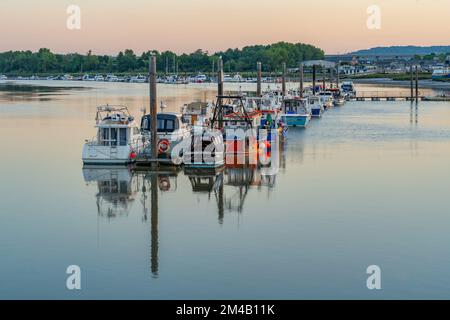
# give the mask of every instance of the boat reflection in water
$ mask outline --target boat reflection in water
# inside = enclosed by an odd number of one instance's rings
[[[83,176],[86,183],[89,184],[96,183],[98,187],[98,193],[96,194],[98,215],[109,219],[121,216],[128,216],[130,209],[134,202],[138,192],[138,186],[137,181],[133,179],[133,175],[129,168],[125,167],[83,167]]]
[[[201,169],[189,168],[184,168],[182,173],[178,167],[161,166],[158,171],[144,170],[138,170],[134,168],[90,167],[83,168],[84,180],[89,184],[96,184],[98,189],[96,193],[98,216],[113,219],[120,217],[128,217],[133,204],[141,207],[137,210],[142,212],[142,222],[147,224],[150,220],[150,268],[153,279],[159,277],[159,240],[158,221],[160,194],[169,192],[174,193],[188,191],[178,187],[178,179],[188,179],[192,188],[191,193],[199,195],[206,195],[209,201],[213,195],[217,205],[218,221],[221,226],[224,222],[224,213],[238,213],[239,215],[243,212],[245,200],[250,190],[254,189],[260,192],[264,189],[268,189],[268,196],[275,186],[279,165],[283,158],[282,153],[276,152],[276,157],[272,157],[272,161],[266,165],[248,163],[249,157],[259,157],[255,154],[247,155],[246,163],[239,165],[227,165],[221,168],[205,168]],[[140,198],[140,203],[135,201]]]

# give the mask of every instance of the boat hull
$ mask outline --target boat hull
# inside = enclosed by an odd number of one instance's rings
[[[87,165],[126,165],[131,163],[135,160],[133,160],[129,157],[133,150],[130,146],[117,146],[116,148],[112,148],[108,146],[101,146],[89,143],[84,145],[83,149],[82,158],[83,163]]]
[[[298,115],[295,114],[291,115],[282,115],[282,119],[285,124],[289,127],[305,127],[308,125],[311,118],[311,115]]]
[[[314,108],[312,109],[311,110],[311,116],[316,118],[320,118],[321,117],[323,113],[323,109],[321,108]]]

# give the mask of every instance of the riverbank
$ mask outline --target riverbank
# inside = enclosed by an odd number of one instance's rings
[[[393,80],[385,78],[376,78],[372,79],[353,79],[352,81],[356,84],[367,84],[384,86],[388,87],[392,87],[409,88],[410,86],[410,81],[401,81]],[[430,80],[419,80],[419,88],[424,89],[429,89],[446,91],[450,91],[450,82],[437,82]]]

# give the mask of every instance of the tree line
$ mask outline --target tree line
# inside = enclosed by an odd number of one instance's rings
[[[288,67],[297,67],[300,61],[324,58],[324,51],[309,44],[280,42],[270,45],[257,45],[247,46],[241,49],[230,49],[212,54],[200,49],[188,54],[179,54],[169,51],[160,52],[153,50],[137,55],[133,50],[129,49],[119,52],[117,56],[103,55],[94,55],[91,50],[85,54],[74,53],[64,54],[53,53],[49,49],[43,48],[36,52],[28,51],[11,51],[0,53],[0,73],[20,75],[25,74],[46,74],[65,73],[80,74],[92,72],[101,73],[146,73],[148,69],[149,57],[154,54],[157,59],[157,68],[160,73],[211,72],[217,69],[218,58],[222,56],[225,72],[246,72],[255,70],[257,61],[262,62],[263,71],[277,71],[281,69],[282,62],[286,62]]]

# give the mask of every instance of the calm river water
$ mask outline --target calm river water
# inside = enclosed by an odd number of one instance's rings
[[[132,172],[126,168],[82,168],[81,153],[83,142],[95,135],[94,120],[97,104],[126,104],[134,115],[140,116],[142,106],[147,103],[147,85],[42,81],[0,84],[0,139],[3,150],[0,162],[0,298],[116,299],[329,299],[450,298],[450,102],[421,102],[418,107],[407,102],[351,102],[327,112],[322,119],[313,121],[307,130],[290,130],[288,140],[281,148],[278,171],[273,174],[254,168],[228,168],[209,177],[186,171]],[[214,100],[215,85],[160,86],[158,93],[170,111],[178,111],[182,104],[196,100]],[[69,291],[66,287],[66,268],[70,265],[80,265],[82,290]],[[371,265],[381,266],[382,290],[368,290],[366,268]],[[225,86],[237,90],[238,84]],[[243,89],[254,88],[246,84]]]

